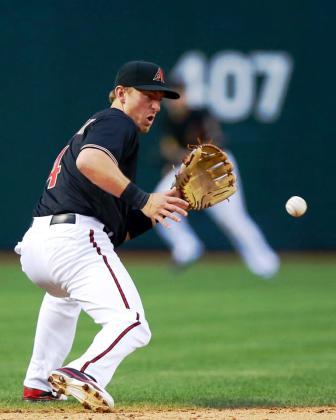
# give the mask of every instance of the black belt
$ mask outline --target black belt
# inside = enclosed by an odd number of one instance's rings
[[[65,223],[66,224],[75,224],[76,222],[76,214],[70,213],[65,213],[67,214],[63,214],[53,215],[50,222],[50,225],[61,224]],[[114,234],[110,229],[105,226],[103,230],[108,236],[110,239]]]
[[[76,222],[76,215],[72,213],[66,213],[68,214],[63,214],[53,215],[50,222],[50,225],[66,223],[67,224],[75,224]]]

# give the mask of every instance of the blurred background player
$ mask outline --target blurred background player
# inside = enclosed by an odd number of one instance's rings
[[[165,161],[163,178],[157,186],[155,191],[164,191],[170,188],[174,181],[176,171],[187,151],[188,144],[195,144],[198,138],[203,142],[208,142],[211,138],[215,144],[224,148],[234,166],[234,172],[237,177],[237,192],[227,201],[222,202],[206,210],[207,215],[209,215],[220,229],[227,237],[252,273],[265,278],[270,278],[278,271],[280,263],[279,258],[267,242],[261,230],[248,213],[244,200],[241,180],[237,163],[224,142],[224,135],[217,120],[212,117],[206,109],[193,109],[188,106],[185,87],[180,79],[173,79],[172,83],[180,95],[180,99],[175,101],[173,106],[166,100],[166,112],[162,122],[164,133],[160,142],[161,154]],[[193,229],[187,219],[183,218],[182,223],[171,223],[171,229],[165,229],[158,225],[156,231],[169,247],[173,261],[178,266],[182,267],[196,261],[202,256],[205,246]]]

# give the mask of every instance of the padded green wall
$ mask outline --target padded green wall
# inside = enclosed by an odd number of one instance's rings
[[[53,1],[37,0],[29,2],[14,0],[0,2],[1,82],[1,213],[0,249],[11,249],[30,223],[31,212],[58,151],[92,113],[107,106],[107,94],[112,85],[116,69],[124,62],[133,59],[143,59],[157,62],[167,69],[172,68],[183,53],[195,49],[204,53],[209,60],[221,51],[233,51],[248,56],[255,51],[285,51],[293,59],[293,69],[279,118],[272,122],[261,122],[252,113],[239,122],[222,122],[239,164],[249,210],[276,249],[334,250],[336,245],[335,198],[335,88],[335,4],[315,0],[297,1],[211,1],[199,4],[172,0],[168,2],[123,1],[121,7],[111,0],[81,1]],[[151,190],[160,176],[160,163],[157,159],[160,123],[151,133],[143,137],[138,182],[142,187]],[[228,248],[228,244],[204,214],[194,214],[191,218],[201,236],[211,249]],[[308,201],[309,211],[302,219],[293,219],[284,212],[284,203],[290,195],[302,195]],[[163,246],[154,233],[149,233],[127,247],[159,248]]]

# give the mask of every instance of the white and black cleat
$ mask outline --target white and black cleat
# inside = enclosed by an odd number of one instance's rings
[[[114,401],[112,397],[104,388],[100,387],[94,379],[88,375],[77,370],[76,369],[64,367],[55,370],[51,372],[48,381],[51,385],[52,389],[59,395],[69,395],[74,397],[82,404],[84,408],[97,412],[111,412],[114,405]]]

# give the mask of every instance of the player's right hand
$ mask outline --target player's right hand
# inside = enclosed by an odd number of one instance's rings
[[[189,206],[188,202],[178,197],[179,194],[175,187],[169,191],[163,192],[159,192],[150,194],[150,196],[145,206],[141,210],[147,217],[151,218],[160,223],[165,227],[168,228],[171,226],[165,221],[165,218],[169,218],[175,222],[179,222],[180,218],[174,213],[177,213],[182,216],[187,216],[188,214],[186,210]]]

